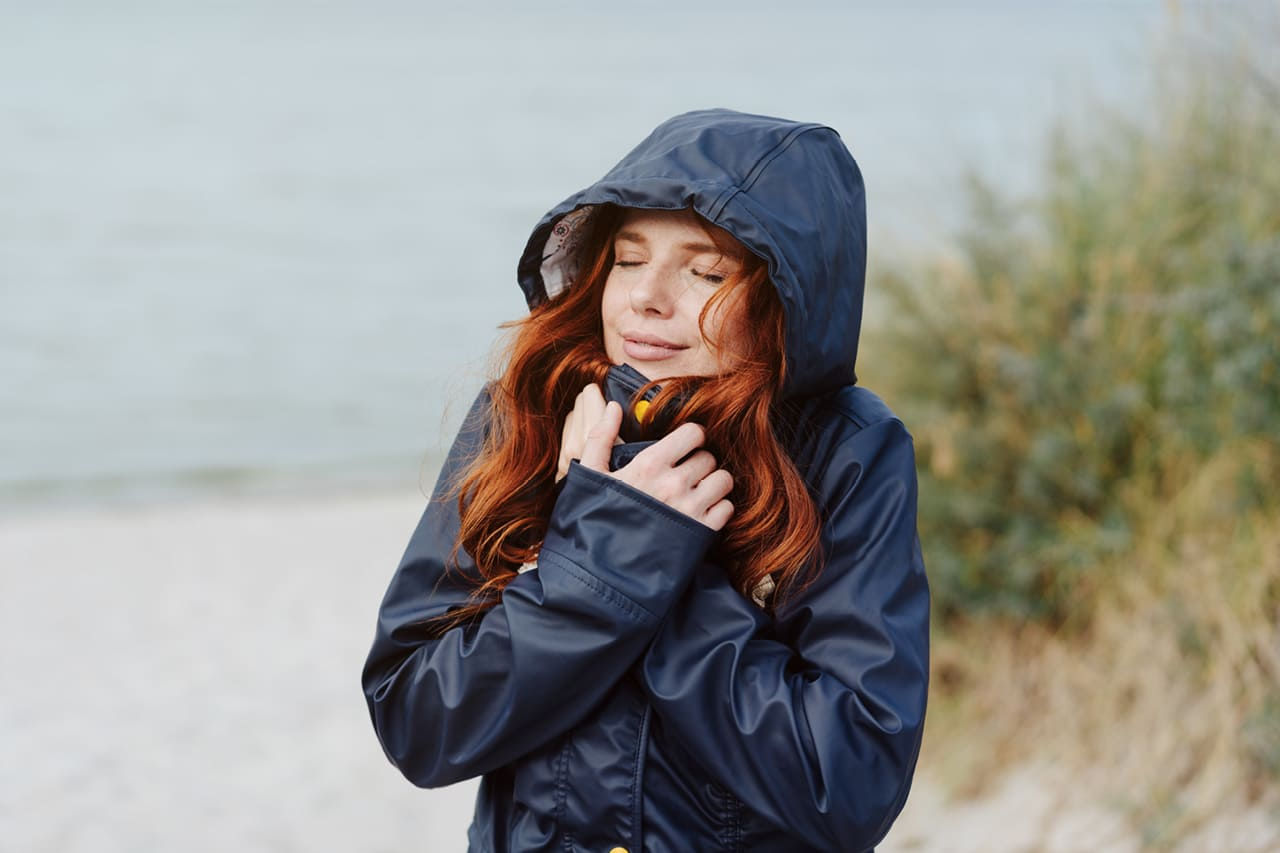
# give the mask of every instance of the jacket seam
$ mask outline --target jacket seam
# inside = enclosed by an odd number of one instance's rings
[[[558,565],[565,573],[585,586],[602,599],[626,613],[641,620],[656,620],[657,616],[639,603],[607,584],[584,568],[575,563],[565,555],[559,553],[544,544],[539,557],[540,561],[544,561],[546,557],[552,557],[551,562]]]
[[[741,184],[731,185],[713,202],[709,211],[709,218],[716,219],[736,194],[748,192],[768,166],[792,144],[796,138],[809,131],[827,129],[824,125],[812,124],[794,128],[771,148],[760,156],[747,173]]]
[[[761,156],[744,181],[740,191],[748,192],[761,175],[773,161],[792,145],[799,136],[812,131],[827,129],[824,125],[812,124],[800,126],[794,129],[770,150]]]
[[[860,431],[883,423],[894,422],[903,423],[898,416],[891,414],[887,416],[875,419],[862,418],[846,407],[841,406],[832,401],[824,403],[824,408],[858,427]]]
[[[651,706],[646,704],[642,713],[640,727],[633,760],[632,801],[632,848],[639,850],[643,849],[642,823],[643,819],[643,800],[642,779],[645,767],[645,760],[650,720]]]

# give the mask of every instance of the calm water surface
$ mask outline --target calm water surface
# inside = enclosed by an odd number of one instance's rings
[[[1044,131],[1057,115],[1084,112],[1090,97],[1133,98],[1144,83],[1144,58],[1165,23],[1163,3],[772,3],[544,4],[536,8],[483,4],[465,11],[418,3],[197,5],[148,2],[86,3],[0,4],[0,512],[57,504],[165,498],[209,492],[411,486],[431,466],[480,383],[497,324],[524,311],[513,268],[530,228],[548,207],[601,174],[657,122],[681,110],[717,105],[825,122],[841,132],[867,175],[873,264],[939,245],[960,220],[959,189],[965,168],[977,168],[1019,193],[1034,189]]]

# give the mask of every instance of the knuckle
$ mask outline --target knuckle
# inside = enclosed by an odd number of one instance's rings
[[[670,476],[659,476],[655,478],[654,486],[655,491],[659,493],[664,501],[668,501],[673,500],[679,497],[681,490],[678,484],[674,482]]]
[[[664,481],[664,488],[669,502],[679,502],[687,504],[692,502],[693,487],[688,481],[673,474]]]

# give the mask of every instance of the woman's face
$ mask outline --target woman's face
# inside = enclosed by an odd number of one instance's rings
[[[741,261],[719,250],[695,213],[688,211],[653,211],[633,209],[625,214],[614,241],[614,263],[607,277],[602,300],[602,315],[605,351],[612,364],[628,364],[653,381],[678,376],[708,376],[720,373],[739,336],[745,333],[733,298],[719,303],[708,315],[704,328],[710,340],[704,339],[698,321],[704,306],[725,280],[741,271]]]

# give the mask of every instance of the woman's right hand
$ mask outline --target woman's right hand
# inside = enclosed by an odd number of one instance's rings
[[[714,530],[721,530],[733,515],[734,507],[727,498],[733,487],[732,475],[720,468],[710,452],[702,448],[706,438],[704,429],[697,424],[685,423],[638,454],[631,462],[614,472],[609,471],[611,450],[617,439],[623,416],[621,405],[610,400],[599,418],[587,433],[580,460],[581,464],[596,471],[611,475]]]

